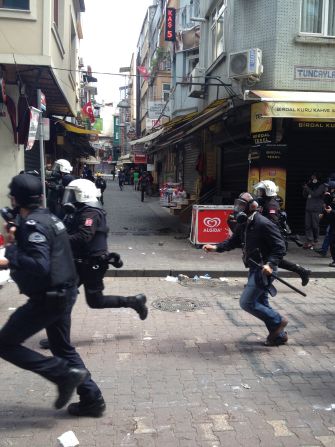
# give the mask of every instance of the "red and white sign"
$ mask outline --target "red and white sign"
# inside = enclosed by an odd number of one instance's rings
[[[231,231],[228,226],[227,222],[229,215],[233,212],[234,208],[233,205],[229,206],[201,205],[193,205],[190,239],[192,243],[197,245],[209,243],[216,244],[225,240],[231,236]]]
[[[134,164],[146,164],[147,162],[147,156],[148,155],[144,154],[135,153],[134,156]]]
[[[26,147],[26,150],[31,150],[34,144],[36,137],[39,124],[39,119],[41,112],[41,111],[33,107],[30,107],[30,121],[28,139]]]

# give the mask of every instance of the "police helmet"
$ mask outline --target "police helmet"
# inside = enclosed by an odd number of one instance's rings
[[[71,173],[73,169],[73,168],[69,161],[65,159],[59,159],[55,161],[53,166],[52,171],[57,172],[67,173]]]
[[[94,183],[89,180],[85,179],[77,179],[70,182],[68,186],[66,186],[63,196],[62,204],[65,205],[71,203],[73,204],[78,203],[89,203],[94,204],[99,203],[98,199],[101,195],[101,190],[97,188]]]
[[[255,189],[257,195],[260,196],[264,195],[267,197],[276,197],[279,189],[278,187],[273,181],[269,180],[264,180],[254,185],[254,191]]]
[[[12,179],[10,185],[9,183],[10,196],[14,197],[16,202],[18,206],[25,207],[36,207],[40,205],[41,200],[41,196],[43,192],[42,184],[40,179],[33,175],[25,173],[14,176]]]

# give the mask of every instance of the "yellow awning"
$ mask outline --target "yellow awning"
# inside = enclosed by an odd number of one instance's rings
[[[335,103],[335,92],[323,92],[301,91],[283,91],[275,90],[271,91],[263,90],[246,90],[244,94],[244,100],[260,101],[265,102],[288,102],[305,103],[303,102],[312,103]]]
[[[95,130],[89,130],[79,126],[63,121],[57,121],[57,123],[61,124],[64,128],[70,132],[76,133],[78,134],[95,135],[99,135],[99,132]]]

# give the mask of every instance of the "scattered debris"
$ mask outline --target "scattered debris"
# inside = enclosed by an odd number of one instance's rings
[[[224,277],[220,277],[219,280],[222,282],[228,282],[228,279]]]
[[[241,386],[246,389],[250,389],[251,387],[247,384],[245,384],[241,383]]]
[[[129,251],[130,250],[134,249],[132,247],[128,247]]]
[[[79,445],[79,441],[73,431],[67,431],[57,438],[61,446],[66,447],[75,447]]]
[[[165,279],[166,281],[171,282],[178,282],[178,277],[171,276],[167,275]]]
[[[211,278],[207,272],[206,274],[199,277],[201,279],[208,279],[206,280],[210,279],[211,279]]]

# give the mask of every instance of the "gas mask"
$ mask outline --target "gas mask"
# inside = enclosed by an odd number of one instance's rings
[[[242,193],[234,202],[234,214],[236,221],[238,224],[242,224],[246,222],[250,214],[254,211],[250,209],[250,205],[255,204],[255,211],[258,204],[252,196],[248,193]]]

